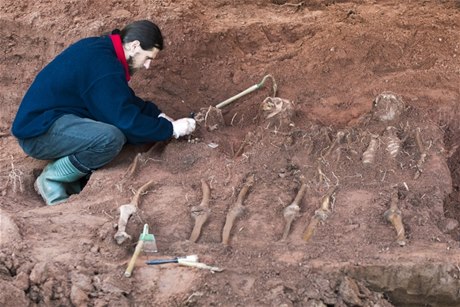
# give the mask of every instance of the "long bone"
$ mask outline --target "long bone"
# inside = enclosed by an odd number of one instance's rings
[[[396,231],[397,236],[396,237],[396,242],[401,246],[405,246],[406,244],[405,233],[404,225],[403,227],[401,212],[397,205],[398,201],[398,194],[396,190],[391,196],[390,207],[389,209],[385,211],[384,216],[387,221],[393,225]]]
[[[307,184],[303,183],[296,196],[293,202],[283,210],[283,215],[286,223],[285,226],[282,238],[282,240],[285,240],[289,234],[292,222],[297,217],[300,210],[300,209],[299,205],[305,193],[307,186]]]
[[[305,241],[309,241],[313,235],[314,235],[317,224],[322,221],[325,221],[328,217],[330,213],[330,205],[332,196],[336,191],[338,187],[336,186],[332,186],[326,193],[322,198],[321,202],[321,206],[320,209],[316,210],[315,213],[307,227],[303,235],[303,240]]]
[[[195,243],[198,239],[201,233],[202,227],[207,220],[209,216],[211,211],[209,207],[210,192],[210,188],[208,184],[207,184],[205,180],[201,179],[202,188],[203,196],[201,203],[197,206],[192,207],[191,211],[191,215],[195,222],[191,235],[189,240]]]
[[[238,217],[244,212],[244,208],[243,203],[244,199],[250,188],[254,183],[254,175],[251,175],[246,181],[243,186],[234,205],[230,210],[227,215],[225,224],[223,229],[222,238],[222,242],[224,245],[228,245],[231,230],[236,219]]]
[[[119,245],[123,243],[126,239],[131,239],[130,235],[126,233],[126,228],[128,221],[132,215],[136,212],[139,206],[140,197],[154,182],[154,180],[151,180],[145,184],[141,187],[139,189],[134,196],[129,204],[126,204],[119,207],[120,215],[118,223],[118,230],[114,237],[116,241]]]
[[[423,171],[423,165],[427,157],[427,154],[421,134],[421,129],[417,126],[416,133],[416,143],[420,153],[419,161],[418,159],[416,166],[417,170],[414,176],[414,179],[418,179]]]

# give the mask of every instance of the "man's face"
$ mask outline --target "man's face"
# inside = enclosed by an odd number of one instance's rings
[[[160,50],[158,48],[154,48],[150,50],[146,50],[142,49],[138,41],[134,41],[125,45],[125,52],[126,58],[129,68],[130,75],[132,75],[144,66],[147,70],[150,66],[152,60],[156,57]]]

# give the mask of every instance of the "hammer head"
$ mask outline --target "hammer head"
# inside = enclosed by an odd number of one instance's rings
[[[158,252],[157,246],[155,238],[156,237],[152,234],[148,233],[148,224],[145,224],[143,233],[140,235],[139,240],[139,241],[143,241],[143,251],[147,253],[153,253]]]

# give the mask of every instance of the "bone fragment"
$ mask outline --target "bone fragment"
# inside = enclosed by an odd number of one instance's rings
[[[131,236],[126,233],[126,228],[128,221],[132,215],[136,212],[139,206],[140,195],[144,193],[154,182],[154,180],[151,180],[145,184],[137,191],[132,200],[131,203],[123,205],[119,207],[120,215],[118,223],[118,230],[114,237],[119,245],[123,243],[127,239],[131,239]]]
[[[117,242],[117,244],[121,244],[127,239],[131,239],[130,235],[126,233],[126,227],[129,219],[137,210],[136,206],[135,206],[131,204],[127,204],[119,207],[120,215],[118,223],[118,230],[114,237]]]
[[[192,207],[191,215],[195,222],[191,235],[189,240],[195,243],[198,239],[201,233],[202,227],[207,220],[210,214],[209,204],[210,192],[210,188],[206,181],[202,179],[201,182],[203,195],[201,203],[197,206]]]
[[[160,149],[165,146],[165,142],[156,142],[147,152],[141,153],[137,153],[133,161],[129,167],[124,175],[125,178],[129,178],[134,176],[134,175],[137,171],[139,167],[139,164],[144,162],[156,151],[162,150]]]
[[[254,135],[250,132],[247,133],[243,141],[241,143],[238,150],[237,151],[234,156],[234,158],[238,157],[242,154],[243,154],[245,146],[249,144],[250,144],[250,140],[253,136]]]
[[[307,186],[307,184],[303,183],[296,196],[293,202],[283,210],[283,214],[285,221],[285,226],[282,238],[282,240],[285,240],[289,234],[292,222],[297,217],[300,210],[300,209],[299,205],[305,193]]]
[[[209,270],[214,273],[215,272],[221,272],[225,270],[223,269],[218,267],[212,266],[210,266],[204,263],[191,261],[192,262],[186,261],[182,261],[178,263],[180,264],[180,265],[192,267]]]
[[[231,230],[236,219],[238,217],[244,212],[243,202],[250,188],[254,183],[254,175],[251,175],[246,181],[242,188],[234,205],[230,210],[227,215],[225,224],[223,229],[222,238],[222,242],[224,245],[228,245]]]
[[[137,171],[139,163],[140,160],[142,155],[141,153],[137,153],[137,154],[134,159],[130,166],[128,168],[124,176],[126,178],[128,178],[133,177],[133,176]]]
[[[397,192],[394,192],[391,198],[390,207],[384,214],[385,219],[393,225],[396,231],[397,236],[396,237],[396,241],[400,246],[404,246],[406,245],[405,234],[405,230],[403,225],[402,220],[401,212],[397,206],[398,201],[398,197]]]
[[[327,157],[332,151],[335,147],[341,143],[345,135],[345,132],[343,131],[338,131],[336,137],[333,142],[329,147],[327,151],[324,155],[324,157]]]
[[[362,163],[365,164],[370,164],[374,163],[377,147],[378,142],[377,141],[377,137],[376,135],[372,135],[370,142],[366,150],[363,154],[362,159]]]
[[[309,241],[314,234],[317,224],[326,220],[331,212],[330,209],[331,198],[336,191],[339,186],[332,186],[326,193],[322,198],[321,203],[320,209],[316,210],[315,213],[305,231],[303,235],[303,241]]]
[[[421,135],[421,129],[418,127],[416,130],[416,143],[420,153],[420,157],[418,161],[416,166],[417,170],[414,176],[414,179],[418,179],[423,171],[423,163],[425,162],[427,154],[425,148]]]

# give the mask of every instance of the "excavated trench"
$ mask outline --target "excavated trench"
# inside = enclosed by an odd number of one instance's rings
[[[10,137],[2,139],[2,178],[11,178],[11,184],[2,191],[0,219],[8,246],[0,254],[0,294],[0,303],[82,305],[148,305],[220,305],[223,298],[234,297],[238,305],[327,306],[377,306],[379,301],[396,306],[447,307],[460,305],[460,226],[460,127],[456,119],[460,113],[453,104],[442,112],[426,108],[434,102],[442,104],[458,95],[458,74],[451,55],[459,50],[453,33],[456,15],[450,10],[449,17],[431,16],[432,3],[419,13],[419,3],[374,4],[363,1],[273,1],[262,4],[258,1],[167,2],[155,11],[168,36],[168,45],[154,68],[133,79],[132,86],[143,97],[155,100],[166,113],[177,117],[204,110],[258,82],[268,73],[276,77],[280,97],[293,104],[285,108],[274,103],[262,110],[257,106],[274,91],[269,86],[246,97],[216,115],[211,112],[189,140],[173,140],[160,152],[143,162],[136,174],[125,181],[124,175],[141,148],[129,148],[112,164],[94,174],[81,194],[72,198],[69,206],[47,209],[33,191],[34,168],[41,169],[45,163],[25,157]],[[11,54],[1,65],[13,73],[4,76],[6,108],[0,115],[0,131],[7,131],[21,97],[38,69],[68,44],[68,40],[109,29],[140,13],[122,10],[102,18],[95,8],[85,27],[59,25],[63,36],[47,31],[55,26],[44,16],[34,32],[36,8],[32,5],[20,17],[2,22],[7,54]],[[196,253],[206,261],[227,268],[226,272],[213,275],[174,267],[136,267],[133,280],[120,278],[135,241],[119,246],[113,239],[118,206],[129,201],[135,189],[153,178],[158,183],[144,197],[140,215],[130,221],[129,232],[135,239],[144,222],[149,222],[159,239],[160,258]],[[245,202],[246,212],[236,221],[228,247],[222,247],[220,235],[225,216],[241,186],[242,178],[252,172],[257,179]],[[189,209],[200,202],[202,178],[211,185],[210,218],[196,244],[188,242],[192,224]],[[321,223],[308,243],[301,236],[326,190],[333,184],[340,185],[329,217]],[[371,99],[389,89],[406,98],[398,118],[383,122]],[[283,228],[283,210],[298,192],[302,175],[311,180],[286,242],[279,242]],[[384,217],[395,191],[405,230],[405,246],[398,245],[395,229]],[[398,140],[396,149],[389,146],[389,126]],[[257,15],[236,5],[257,5]],[[371,141],[376,140],[375,152],[366,157]],[[75,14],[85,21],[86,7]],[[38,51],[29,49],[31,40]],[[47,2],[37,8],[48,8]]]
[[[427,255],[432,253],[433,258],[429,257],[421,262],[417,261],[419,254],[415,253],[407,258],[401,257],[396,257],[387,260],[388,264],[382,265],[371,264],[347,266],[342,271],[357,280],[364,281],[369,289],[382,293],[387,297],[390,302],[396,306],[422,306],[443,307],[458,306],[460,298],[460,269],[458,256],[447,258],[443,261],[436,260],[436,248],[426,246]],[[452,246],[458,246],[460,239],[460,230],[458,226],[460,219],[460,153],[458,149],[460,142],[460,125],[456,119],[459,113],[456,105],[444,111],[434,110],[435,117],[439,128],[443,133],[444,150],[442,155],[448,167],[452,182],[452,188],[451,193],[447,193],[443,201],[444,217],[440,216],[437,220],[436,226],[454,241]]]

